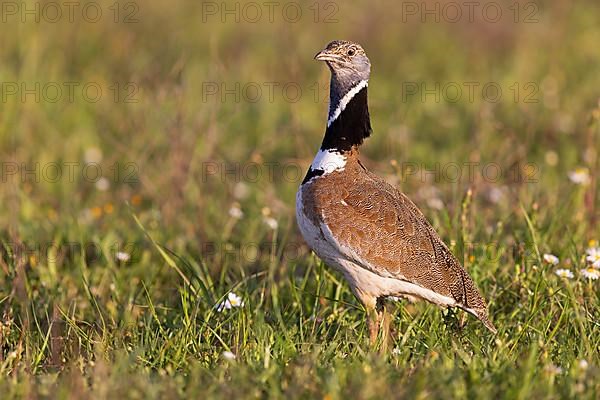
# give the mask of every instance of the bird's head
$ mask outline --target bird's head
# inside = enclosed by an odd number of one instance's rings
[[[368,111],[367,90],[371,64],[362,47],[356,43],[348,41],[332,41],[324,49],[314,56],[316,60],[325,61],[331,71],[329,112],[325,137],[321,148],[325,150],[348,151],[355,147],[360,146],[365,138],[370,136],[372,130]]]
[[[363,80],[368,81],[370,74],[370,70],[371,64],[364,50],[359,44],[348,41],[335,40],[329,43],[326,48],[315,55],[315,59],[321,61],[325,61],[330,69],[334,77],[348,84],[352,84]]]

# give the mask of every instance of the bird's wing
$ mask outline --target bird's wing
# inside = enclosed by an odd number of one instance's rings
[[[470,312],[478,318],[491,330],[496,331],[488,316],[486,304],[474,283],[457,259],[453,255],[415,204],[397,189],[373,174],[362,170],[360,179],[355,179],[352,185],[326,185],[337,194],[327,197],[340,199],[328,204],[317,211],[335,239],[341,246],[341,250],[351,261],[382,276],[404,280],[455,300],[458,306]]]

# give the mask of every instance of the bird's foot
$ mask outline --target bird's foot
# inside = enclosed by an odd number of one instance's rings
[[[384,298],[381,298],[377,300],[376,308],[369,312],[369,327],[370,343],[373,348],[378,350],[383,353],[388,352],[390,345],[392,332],[391,325],[391,320],[392,318]]]

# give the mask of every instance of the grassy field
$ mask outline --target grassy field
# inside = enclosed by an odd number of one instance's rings
[[[2,2],[0,26],[0,205],[0,390],[3,398],[320,398],[324,399],[443,398],[600,398],[600,282],[586,251],[600,245],[598,172],[600,168],[600,5],[597,1],[483,2],[475,6],[442,1],[277,2],[103,1],[72,4],[44,1]],[[374,65],[369,90],[373,133],[361,155],[370,169],[398,186],[417,203],[468,270],[487,299],[499,335],[493,337],[475,318],[424,304],[396,303],[392,349],[384,353],[369,347],[365,313],[340,276],[325,266],[305,245],[295,225],[295,191],[321,141],[326,119],[329,71],[311,58],[333,38],[361,42]]]

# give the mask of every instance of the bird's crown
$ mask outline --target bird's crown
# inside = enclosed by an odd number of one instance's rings
[[[324,50],[318,53],[315,57],[317,60],[330,61],[329,58],[335,58],[336,61],[344,61],[349,62],[356,56],[366,56],[364,49],[358,44],[350,41],[340,40],[334,40],[327,45]]]

